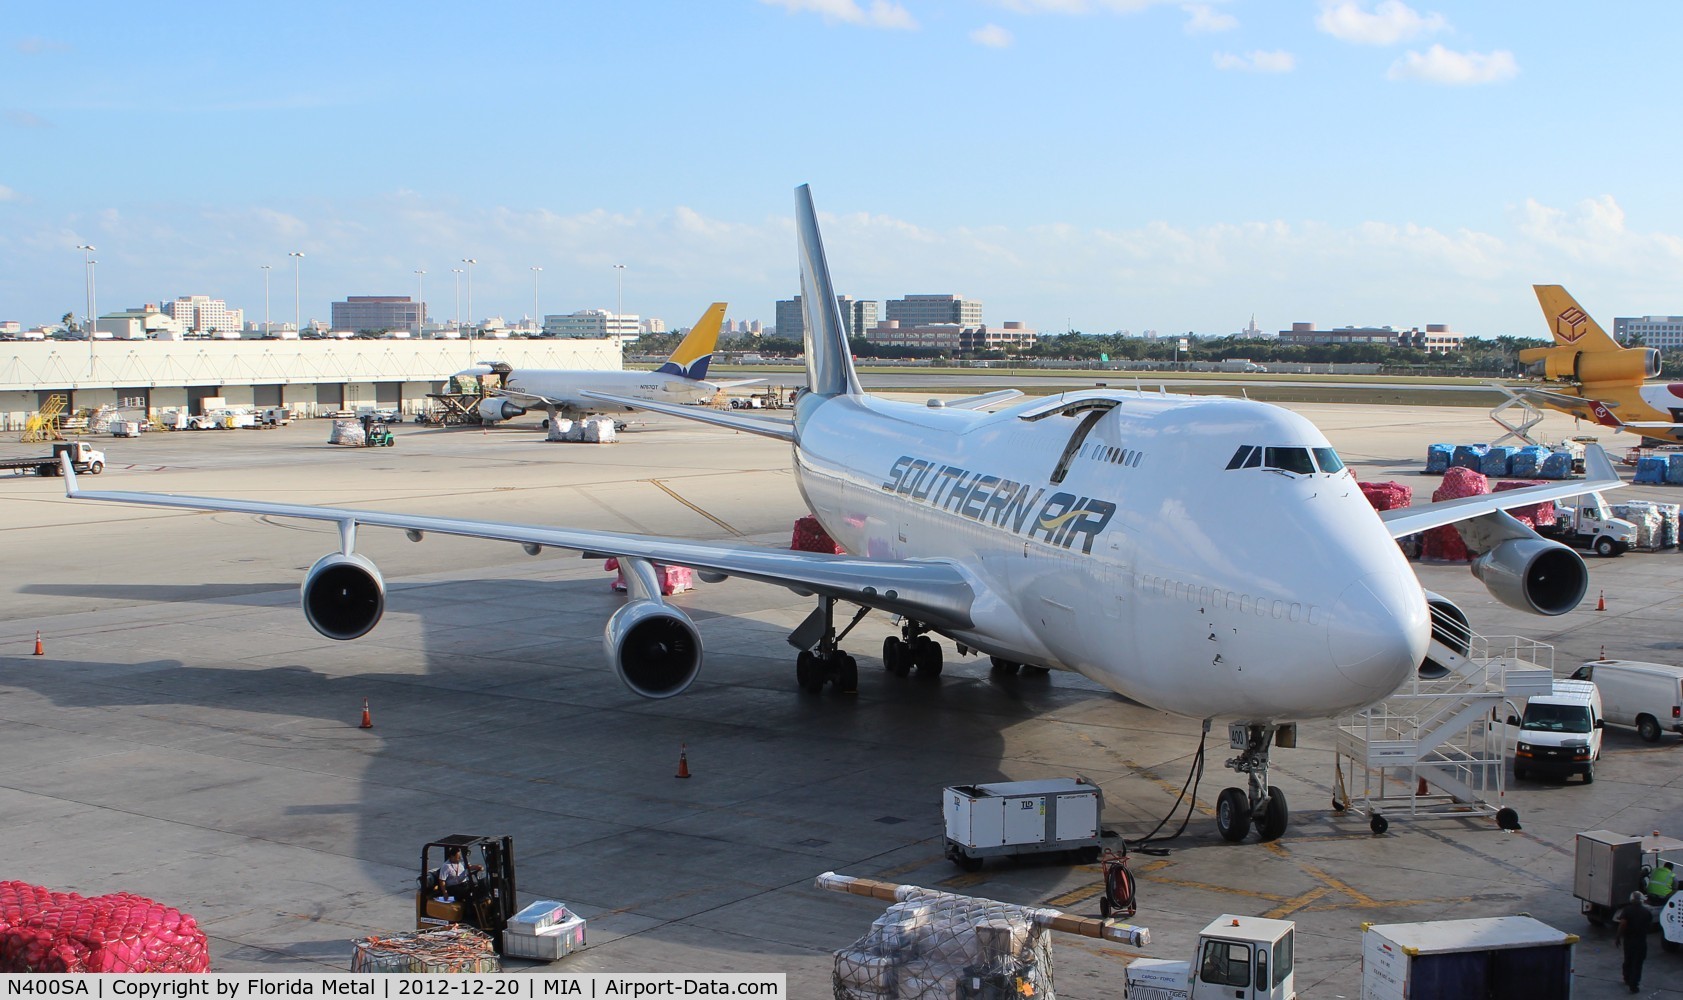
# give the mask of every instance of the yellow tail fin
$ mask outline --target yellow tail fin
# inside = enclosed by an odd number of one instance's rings
[[[1585,352],[1617,351],[1624,349],[1581,308],[1574,298],[1561,285],[1534,285],[1534,289],[1555,343],[1561,346],[1569,346]]]

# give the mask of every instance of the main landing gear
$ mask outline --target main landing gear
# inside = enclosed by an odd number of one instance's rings
[[[1230,744],[1241,751],[1240,755],[1225,762],[1226,766],[1248,777],[1248,788],[1227,787],[1218,796],[1216,812],[1218,831],[1228,842],[1238,842],[1246,838],[1254,823],[1261,841],[1272,841],[1283,835],[1289,825],[1289,807],[1280,788],[1268,784],[1269,752],[1278,732],[1281,746],[1295,746],[1295,727],[1274,725],[1232,725],[1230,729]]]
[[[847,627],[837,634],[834,624],[835,598],[820,597],[818,607],[789,638],[790,643],[802,649],[796,660],[796,680],[801,689],[815,693],[820,692],[830,683],[838,694],[853,694],[857,692],[858,669],[856,660],[839,648],[840,641],[870,610],[862,606]]]
[[[889,636],[884,639],[882,657],[885,669],[896,676],[905,677],[915,668],[921,677],[936,678],[942,673],[943,657],[941,645],[925,633],[927,629],[918,623],[908,620],[902,626],[902,637]]]

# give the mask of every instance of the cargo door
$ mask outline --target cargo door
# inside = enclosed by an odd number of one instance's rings
[[[1003,842],[1010,845],[1043,843],[1046,839],[1045,818],[1045,796],[1024,796],[1005,800]]]
[[[1058,796],[1056,801],[1055,840],[1062,841],[1094,838],[1098,836],[1098,796],[1092,792]]]

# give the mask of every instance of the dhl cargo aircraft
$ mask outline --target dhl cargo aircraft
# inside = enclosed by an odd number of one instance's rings
[[[1551,381],[1572,380],[1576,383],[1556,389],[1516,388],[1511,391],[1532,402],[1617,430],[1629,430],[1646,437],[1683,443],[1683,383],[1649,383],[1660,371],[1659,351],[1644,347],[1623,347],[1600,327],[1560,285],[1535,285],[1534,289],[1556,346],[1523,350],[1519,359],[1530,366],[1531,373]]]
[[[627,570],[629,595],[604,626],[604,660],[634,694],[660,699],[684,692],[704,667],[701,633],[681,608],[662,599],[654,561],[692,567],[705,582],[736,576],[816,597],[814,612],[791,632],[797,685],[811,692],[855,692],[860,665],[842,648],[834,613],[837,600],[900,617],[899,634],[886,637],[880,661],[891,677],[942,671],[941,636],[1002,663],[1068,670],[1152,708],[1204,721],[1225,720],[1236,755],[1226,763],[1248,782],[1219,793],[1216,826],[1227,840],[1281,837],[1290,819],[1285,797],[1268,779],[1271,748],[1295,746],[1296,721],[1336,717],[1379,701],[1445,653],[1433,621],[1467,619],[1450,601],[1425,591],[1393,539],[1454,523],[1478,555],[1471,568],[1496,599],[1527,612],[1559,616],[1580,604],[1589,572],[1574,550],[1539,536],[1504,509],[1622,485],[1600,448],[1588,448],[1586,479],[1376,513],[1324,435],[1302,415],[1246,399],[1089,389],[1016,402],[995,411],[890,400],[864,392],[854,370],[809,191],[802,186],[795,204],[808,377],[791,422],[620,396],[613,401],[767,436],[789,446],[795,481],[809,508],[848,555],[797,552],[745,544],[254,500],[79,489],[73,469],[63,463],[68,495],[78,499],[321,520],[338,524],[340,544],[308,570],[301,589],[304,617],[326,637],[351,641],[375,627],[388,601],[381,574],[355,546],[360,528],[396,528],[417,542],[430,533],[512,542],[534,555],[547,546],[616,557]]]

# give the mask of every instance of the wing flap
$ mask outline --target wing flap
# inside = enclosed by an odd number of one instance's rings
[[[789,421],[753,416],[688,404],[677,404],[616,395],[589,390],[582,390],[580,396],[637,409],[660,413],[756,434],[790,442],[795,440],[794,425]]]

